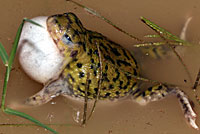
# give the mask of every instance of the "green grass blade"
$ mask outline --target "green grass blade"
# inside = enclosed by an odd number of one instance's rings
[[[37,26],[42,27],[44,27],[38,23],[35,22],[35,21],[25,18],[24,17],[24,21],[29,22]]]
[[[143,17],[141,17],[141,20],[150,27],[154,30],[160,34],[164,36],[164,38],[179,42],[180,43],[184,43],[185,45],[189,45],[189,43],[185,41],[174,35],[168,31],[163,28],[160,27],[154,23],[147,19]]]
[[[110,20],[96,12],[96,11],[81,4],[72,0],[65,0],[71,2],[87,11],[88,12],[100,18],[110,25],[112,26],[119,31],[123,33],[136,40],[140,42],[145,42],[141,39],[140,39],[133,35],[120,28],[120,27],[111,22]]]
[[[4,65],[8,63],[8,56],[6,51],[1,42],[0,45],[0,56],[2,60]]]
[[[20,124],[10,123],[2,123],[1,125],[0,123],[0,127],[3,126],[7,126],[12,127],[10,126],[14,127],[27,126],[39,126],[37,124],[33,123]],[[71,126],[71,124],[65,124],[53,123],[50,123],[46,124],[43,125],[59,126],[59,127],[62,126]]]
[[[24,24],[24,19],[23,21],[20,25],[17,32],[16,36],[11,52],[10,56],[8,60],[8,65],[6,69],[6,72],[4,82],[2,97],[1,106],[1,108],[4,112],[5,106],[5,102],[6,94],[7,86],[10,74],[11,68],[12,68],[12,64],[14,60],[16,53],[16,49],[17,51],[18,44],[22,29]]]
[[[179,43],[177,44],[187,46],[191,45],[191,44],[187,42],[172,34],[166,30],[160,27],[154,23],[147,19],[143,17],[141,17],[141,19],[142,21],[156,32],[159,34],[160,34],[161,38],[166,41],[167,46],[171,49],[178,59],[183,66],[186,72],[191,83],[192,83],[192,78],[186,65],[183,61],[179,54],[176,52],[175,48],[171,46],[173,44],[169,41],[168,40],[176,41],[176,43]]]
[[[12,64],[14,60],[16,53],[16,52],[18,45],[21,33],[24,23],[24,19],[23,21],[20,25],[17,32],[13,46],[11,52],[8,63],[8,65],[10,68],[11,69]]]
[[[132,45],[135,47],[142,47],[155,46],[159,46],[167,44],[166,42],[146,42],[144,43]],[[181,44],[177,42],[168,42],[169,45],[176,46],[181,46]],[[182,43],[182,45],[183,45],[183,44]]]
[[[58,133],[54,130],[43,124],[32,117],[24,113],[19,112],[15,110],[9,108],[5,108],[5,102],[7,87],[8,82],[10,74],[10,73],[12,66],[16,53],[19,41],[21,34],[22,29],[25,21],[27,21],[36,25],[41,26],[41,25],[28,19],[24,19],[22,23],[20,25],[17,32],[14,43],[13,44],[13,45],[10,56],[8,59],[8,65],[6,67],[6,72],[4,82],[2,97],[1,103],[1,107],[2,111],[6,112],[5,113],[14,115],[19,116],[33,122],[42,127],[45,128],[50,131],[54,133],[55,134],[56,134]]]
[[[12,109],[8,108],[7,107],[4,111],[5,113],[13,115],[19,116],[23,118],[28,119],[28,120],[33,122],[39,126],[40,126],[50,131],[55,134],[57,134],[59,133],[49,127],[43,124],[37,120],[30,116],[26,114]]]
[[[160,35],[146,35],[143,37],[150,38],[160,38]]]
[[[14,59],[15,57],[16,52],[18,45],[21,33],[23,26],[25,21],[27,21],[35,25],[42,27],[41,25],[29,19],[25,18],[24,18],[22,23],[20,25],[17,32],[13,46],[10,56],[8,63],[8,64],[11,68]]]
[[[10,70],[9,66],[7,66],[6,69],[5,77],[4,78],[4,82],[2,95],[1,104],[1,108],[3,112],[5,108],[5,104],[6,92],[7,86],[9,78],[11,68]]]
[[[166,44],[166,42],[154,42],[156,43],[149,42],[145,42],[147,43],[136,44],[132,46],[137,47],[147,47],[154,46],[158,46]]]

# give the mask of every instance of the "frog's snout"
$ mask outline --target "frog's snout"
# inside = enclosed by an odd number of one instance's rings
[[[26,105],[34,106],[38,106],[44,104],[44,98],[43,98],[39,95],[36,95],[29,97],[25,102]]]

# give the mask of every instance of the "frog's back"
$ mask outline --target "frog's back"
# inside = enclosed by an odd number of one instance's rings
[[[139,72],[137,71],[139,70],[136,61],[132,55],[125,49],[119,45],[113,42],[104,36],[96,32],[86,30],[85,39],[85,43],[84,41],[82,48],[84,52],[79,55],[68,64],[65,70],[65,76],[68,77],[69,87],[73,93],[70,95],[77,97],[85,96],[86,84],[87,83],[89,84],[89,88],[87,94],[89,99],[95,98],[99,89],[100,89],[100,99],[104,99],[107,98],[112,99],[121,97],[125,96],[137,88],[137,84],[135,80],[130,76],[133,75],[137,76]],[[100,77],[103,79],[100,81]]]

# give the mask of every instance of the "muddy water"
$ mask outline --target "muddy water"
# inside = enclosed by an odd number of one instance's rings
[[[78,111],[82,110],[82,105],[76,103],[61,97],[56,98],[51,102],[40,107],[26,107],[23,103],[24,100],[42,88],[42,85],[31,80],[21,69],[16,59],[9,83],[6,104],[8,106],[31,115],[44,123],[68,124],[65,126],[50,126],[62,134],[94,134],[130,134],[135,133],[146,134],[144,133],[153,134],[197,134],[199,131],[194,130],[187,125],[180,107],[176,98],[172,96],[158,102],[151,103],[143,107],[136,104],[130,100],[125,100],[118,102],[108,102],[110,103],[99,102],[95,112],[85,128],[81,127],[73,119]],[[76,1],[94,9],[128,32],[140,37],[153,32],[144,25],[139,19],[140,15],[148,18],[177,35],[179,34],[184,23],[189,16],[193,17],[187,32],[187,39],[194,43],[199,44],[200,36],[198,29],[200,20],[199,16],[200,10],[200,4],[199,0],[184,1],[178,0],[170,0],[166,1],[154,0],[141,1],[131,0],[115,1],[117,0],[103,0],[99,1],[95,0],[81,0]],[[68,12],[74,12],[81,19],[83,24],[88,28],[102,33],[114,41],[123,45],[127,48],[133,49],[132,44],[137,43],[125,35],[119,32],[98,18],[89,14],[82,9],[74,5],[63,0],[38,0],[32,1],[28,0],[14,1],[6,1],[0,0],[0,40],[4,45],[7,51],[10,52],[13,40],[18,27],[21,22],[22,18],[27,17],[29,18],[42,15],[46,16],[59,13]],[[200,113],[199,106],[195,100],[193,93],[190,88],[191,84],[183,68],[179,63],[177,59],[172,54],[171,58],[159,61],[151,60],[147,57],[143,56],[138,59],[141,65],[143,74],[147,77],[156,80],[163,81],[179,85],[189,96],[195,102],[195,112]],[[188,67],[194,81],[200,63],[199,59],[200,55],[198,52],[200,49],[197,44],[196,46],[185,49],[181,56]],[[0,133],[7,134],[12,134],[17,133],[24,134],[28,133],[33,134],[45,134],[50,133],[42,128],[35,126],[0,126]],[[15,116],[7,115],[0,112],[0,124],[12,123],[17,124],[30,123],[30,122]],[[2,88],[3,76],[5,69],[0,63],[0,85]],[[200,124],[199,116],[196,123]],[[188,82],[183,82],[185,78]]]

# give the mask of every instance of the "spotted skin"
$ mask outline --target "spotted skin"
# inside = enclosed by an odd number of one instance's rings
[[[195,123],[196,115],[193,111],[187,97],[181,90],[176,87],[171,87],[167,85],[161,85],[161,84],[149,86],[146,90],[141,90],[141,83],[132,76],[139,76],[139,68],[136,59],[131,55],[129,51],[122,47],[118,44],[110,40],[106,37],[99,33],[85,29],[79,19],[72,13],[66,13],[48,17],[47,22],[48,31],[53,39],[64,59],[63,65],[63,69],[59,77],[52,80],[48,82],[40,92],[34,95],[27,100],[26,103],[32,105],[40,105],[46,103],[56,96],[60,95],[69,96],[75,98],[84,98],[86,89],[87,90],[87,95],[89,99],[96,99],[99,90],[99,99],[107,99],[111,100],[120,98],[131,95],[134,100],[142,105],[146,104],[151,101],[155,101],[163,98],[169,94],[175,94],[179,100],[182,106],[184,111],[185,117],[191,126],[197,129],[198,127]],[[89,90],[85,88],[89,86]],[[100,78],[102,78],[101,83],[100,82]],[[85,86],[87,82],[89,85]],[[101,84],[99,87],[99,82]]]
[[[64,57],[69,57],[69,55],[73,55],[70,62],[68,63],[63,72],[62,75],[67,78],[67,81],[72,89],[73,92],[72,96],[79,97],[85,96],[85,85],[88,73],[89,73],[89,82],[88,98],[92,99],[96,97],[98,90],[98,83],[100,75],[100,61],[99,54],[97,46],[99,46],[99,49],[102,56],[101,58],[102,64],[102,82],[101,86],[100,99],[112,99],[121,97],[126,96],[137,88],[137,84],[136,80],[131,78],[128,73],[133,75],[138,76],[139,72],[139,69],[135,59],[127,50],[123,48],[119,45],[111,41],[104,36],[99,33],[87,30],[82,25],[78,18],[73,15],[75,14],[66,14],[62,16],[53,16],[49,18],[47,23],[49,27],[54,27],[50,29],[50,34],[51,32],[55,42],[61,47],[60,51],[66,56]],[[60,43],[60,39],[66,32],[73,43],[77,45],[76,48],[69,45],[63,44],[62,39]],[[59,29],[66,29],[59,33],[53,33],[55,27]],[[78,50],[77,55],[71,54],[71,53]],[[74,50],[67,51],[70,49],[76,49]],[[66,46],[65,50],[62,49]],[[71,31],[68,33],[65,31]],[[64,25],[61,24],[64,23]],[[127,74],[125,72],[126,70]]]

